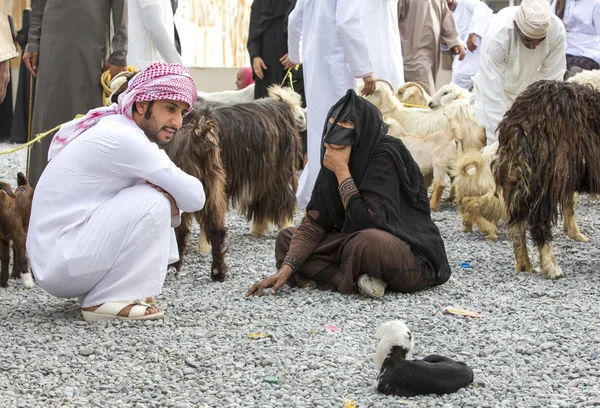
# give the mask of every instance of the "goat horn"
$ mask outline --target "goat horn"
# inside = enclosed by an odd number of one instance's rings
[[[382,82],[387,84],[390,88],[392,92],[392,93],[396,93],[395,92],[393,85],[388,81],[384,79],[376,79],[375,83],[380,82]]]
[[[428,85],[423,82],[419,81],[413,81],[423,87],[426,92],[430,95],[431,95],[431,92],[428,86]]]

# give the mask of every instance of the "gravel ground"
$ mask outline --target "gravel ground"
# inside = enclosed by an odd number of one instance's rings
[[[600,277],[595,260],[600,256],[600,204],[583,195],[577,214],[581,231],[591,239],[588,244],[572,242],[558,228],[555,235],[556,257],[568,277],[554,282],[543,279],[539,274],[514,273],[512,253],[505,228],[501,229],[498,243],[487,243],[479,233],[463,234],[457,212],[447,203],[433,216],[444,236],[453,277],[446,285],[412,295],[388,293],[381,301],[308,289],[283,289],[280,295],[248,299],[244,295],[251,283],[274,272],[274,231],[259,240],[249,236],[247,223],[233,211],[228,218],[230,279],[224,283],[211,283],[209,276],[209,257],[189,251],[182,274],[170,273],[159,301],[168,313],[163,321],[124,323],[117,321],[88,324],[82,320],[76,300],[53,298],[38,287],[26,291],[20,282],[11,281],[8,289],[0,290],[0,337],[4,342],[0,356],[0,407],[39,407],[44,406],[153,407],[344,407],[343,396],[363,407],[413,406],[418,407],[530,407],[600,406],[600,309],[598,299]],[[475,370],[475,383],[453,395],[420,397],[408,399],[379,395],[374,388],[376,373],[373,367],[374,333],[380,323],[394,319],[404,319],[415,336],[415,357],[436,353],[462,360]],[[0,178],[15,184],[16,172],[25,168],[25,151],[0,157]],[[448,305],[483,313],[480,320],[440,313]],[[273,336],[260,340],[249,339],[248,333],[263,332]],[[266,376],[277,376],[278,384],[266,383]],[[324,325],[335,324],[340,330],[330,333]],[[462,262],[470,263],[470,269],[460,268]],[[0,152],[11,145],[0,144]]]

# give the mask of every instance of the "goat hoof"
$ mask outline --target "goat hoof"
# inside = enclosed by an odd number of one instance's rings
[[[213,281],[224,282],[226,277],[226,273],[222,272],[218,269],[216,268],[214,268],[212,269],[211,278]]]
[[[470,226],[464,225],[462,229],[463,232],[467,233],[471,233],[473,230],[472,231],[472,226]]]
[[[496,242],[498,239],[497,235],[493,235],[492,234],[485,236],[485,240],[492,242]]]
[[[517,263],[515,269],[516,272],[526,272],[533,273],[534,271],[533,265],[529,262],[525,262],[527,263]]]
[[[0,282],[0,287],[6,288],[7,286],[8,288],[8,282]]]
[[[548,279],[554,280],[559,278],[564,277],[564,274],[559,266],[555,264],[551,264],[544,270],[542,270],[543,276]]]
[[[578,233],[570,236],[571,239],[575,241],[580,242],[586,243],[589,242],[589,238],[580,233]]]
[[[30,289],[34,287],[33,277],[32,277],[31,273],[27,273],[22,275],[23,286],[28,289]]]

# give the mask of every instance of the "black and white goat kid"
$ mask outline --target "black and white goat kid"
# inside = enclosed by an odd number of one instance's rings
[[[455,392],[459,389],[468,386],[473,380],[473,370],[464,363],[456,361],[449,358],[437,355],[430,355],[420,360],[412,360],[412,352],[414,344],[413,336],[404,322],[399,320],[383,323],[375,334],[379,340],[375,355],[375,367],[379,372],[377,390],[383,394],[407,397],[429,394],[446,394]]]

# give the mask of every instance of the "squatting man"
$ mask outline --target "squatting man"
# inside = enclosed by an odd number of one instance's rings
[[[174,229],[181,221],[181,211],[194,212],[204,208],[205,196],[201,182],[178,168],[159,146],[168,143],[182,123],[183,116],[190,112],[197,95],[196,86],[187,68],[180,64],[154,63],[135,76],[115,104],[89,111],[85,116],[63,125],[53,138],[48,155],[49,162],[38,183],[34,195],[27,245],[33,272],[41,287],[52,295],[65,298],[78,297],[84,320],[139,319],[157,319],[165,314],[153,303],[153,297],[161,292],[169,264],[179,259]]]

